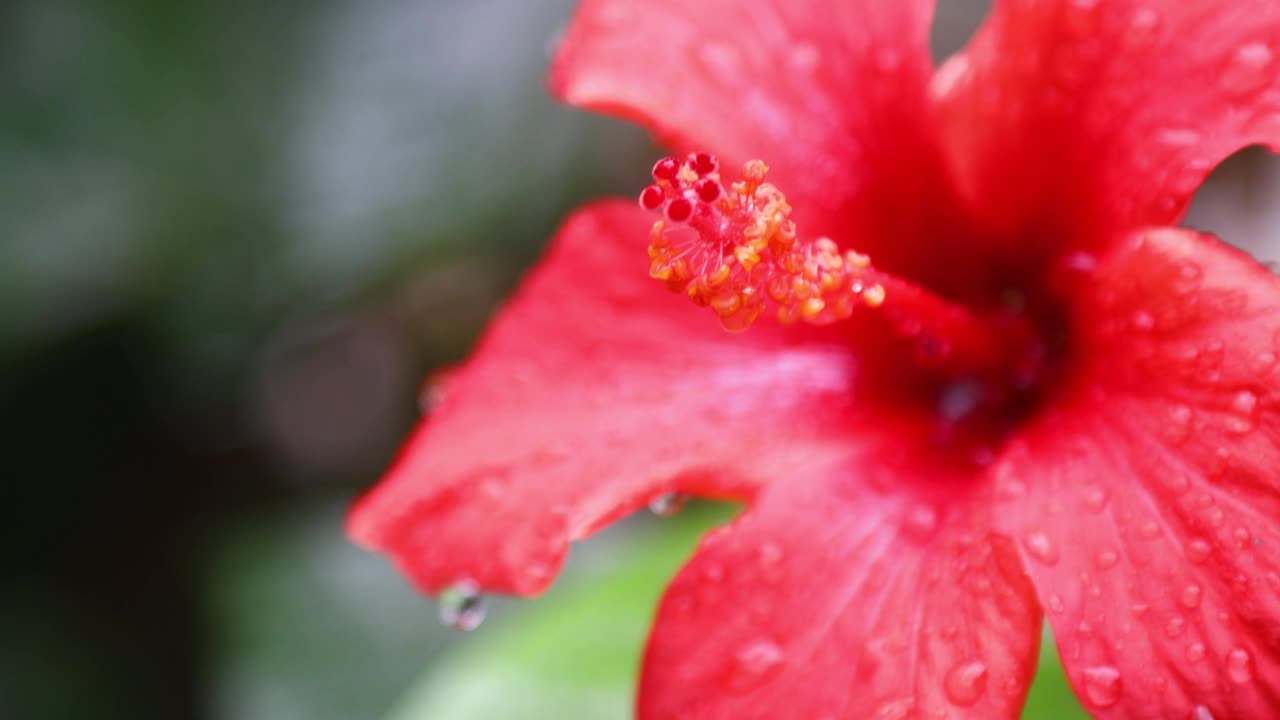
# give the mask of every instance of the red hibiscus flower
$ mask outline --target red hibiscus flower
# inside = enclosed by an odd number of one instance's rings
[[[1042,617],[1052,625],[1071,683],[1092,713],[1105,718],[1276,718],[1280,699],[1280,280],[1220,240],[1176,227],[1201,179],[1225,156],[1252,142],[1280,146],[1280,5],[1273,0],[1001,0],[968,48],[934,71],[926,46],[933,1],[584,0],[554,62],[552,89],[569,102],[642,122],[677,152],[716,152],[659,164],[640,202],[600,202],[571,218],[383,480],[354,510],[349,531],[362,544],[387,553],[426,592],[463,582],[480,590],[535,595],[550,584],[571,542],[669,492],[741,500],[750,506],[730,527],[711,533],[665,594],[649,643],[638,704],[640,718],[1014,718],[1034,672]]]

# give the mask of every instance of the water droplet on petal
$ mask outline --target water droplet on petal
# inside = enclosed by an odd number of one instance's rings
[[[662,494],[651,500],[648,507],[652,514],[662,517],[669,517],[678,513],[688,501],[688,497],[684,494],[673,492]]]
[[[735,654],[728,674],[725,679],[725,688],[733,692],[744,692],[755,688],[771,677],[784,661],[784,655],[778,645],[769,640],[759,639],[745,645]]]
[[[1250,683],[1253,678],[1253,667],[1251,655],[1243,648],[1235,648],[1228,653],[1227,660],[1227,669],[1229,678],[1238,685],[1244,685]]]
[[[1108,498],[1106,490],[1102,486],[1093,485],[1086,488],[1082,497],[1085,508],[1092,512],[1100,512],[1105,505]]]
[[[954,666],[947,674],[944,680],[944,689],[949,700],[956,705],[965,707],[972,706],[981,698],[985,690],[988,673],[986,665],[982,661],[974,660]]]
[[[1171,443],[1180,444],[1184,442],[1189,438],[1191,431],[1191,424],[1193,417],[1193,409],[1185,404],[1178,404],[1170,408],[1167,415],[1167,421],[1163,426],[1161,432],[1165,439]]]
[[[1181,635],[1186,629],[1186,620],[1180,616],[1175,616],[1166,623],[1165,630],[1167,636],[1171,638],[1175,638]]]
[[[1144,6],[1136,9],[1130,19],[1124,38],[1126,47],[1131,50],[1139,50],[1150,46],[1157,36],[1161,20],[1160,14],[1153,8]]]
[[[1087,668],[1083,672],[1083,682],[1086,696],[1089,701],[1100,708],[1110,707],[1118,702],[1121,696],[1122,686],[1120,672],[1113,666],[1096,666]]]
[[[1243,390],[1236,393],[1232,401],[1232,406],[1234,410],[1242,414],[1251,414],[1256,410],[1258,399],[1256,394],[1248,390]]]
[[[1049,597],[1048,602],[1049,609],[1056,614],[1060,614],[1065,612],[1065,606],[1061,596],[1054,594]]]
[[[1270,372],[1277,364],[1277,358],[1275,354],[1270,352],[1262,352],[1255,356],[1250,365],[1250,372],[1256,376],[1263,376]]]
[[[781,562],[784,555],[783,549],[774,542],[765,542],[757,548],[757,564],[762,577],[766,582],[775,583],[780,580],[783,567]]]
[[[904,520],[904,530],[908,536],[918,541],[925,541],[931,538],[938,525],[938,516],[935,509],[926,505],[917,505],[908,511]]]
[[[1130,324],[1133,330],[1139,332],[1149,332],[1154,328],[1155,324],[1154,318],[1151,313],[1145,310],[1138,310],[1133,313],[1130,320]]]
[[[1201,538],[1194,538],[1187,544],[1187,555],[1189,560],[1194,563],[1199,564],[1204,562],[1208,558],[1212,551],[1211,545],[1205,540]]]
[[[1180,602],[1186,609],[1193,609],[1199,606],[1201,600],[1202,590],[1200,586],[1196,584],[1192,584],[1184,588],[1180,597]]]
[[[811,73],[817,69],[821,60],[821,53],[817,46],[811,43],[805,42],[800,42],[795,45],[791,51],[790,57],[790,61],[793,68],[802,72]]]
[[[1055,565],[1059,559],[1057,547],[1049,536],[1043,530],[1037,530],[1029,533],[1024,539],[1025,547],[1032,557],[1047,565]]]
[[[956,53],[943,63],[934,74],[927,91],[934,100],[940,100],[946,98],[964,83],[970,72],[970,62],[967,55],[963,53]]]
[[[1161,529],[1158,523],[1154,521],[1148,521],[1139,526],[1139,534],[1143,539],[1152,540],[1158,538],[1161,534]]]
[[[1095,562],[1100,569],[1109,569],[1118,565],[1118,554],[1115,550],[1105,549],[1099,551],[1095,557]]]
[[[1269,82],[1273,73],[1274,54],[1269,46],[1262,42],[1252,42],[1241,47],[1230,57],[1220,77],[1221,88],[1232,93],[1242,95],[1257,91]]]
[[[1175,148],[1187,148],[1196,146],[1201,143],[1202,137],[1200,133],[1193,129],[1185,128],[1162,128],[1155,133],[1157,141],[1167,146]]]
[[[1206,655],[1206,647],[1201,643],[1197,642],[1192,644],[1187,648],[1186,655],[1189,662],[1198,662],[1204,659]]]
[[[1190,720],[1216,720],[1215,716],[1209,708],[1203,705],[1197,705],[1194,710]]]
[[[442,625],[458,631],[469,632],[479,627],[485,618],[487,612],[478,586],[470,580],[463,580],[454,584],[440,593],[437,598],[439,620]]]
[[[1254,415],[1258,405],[1258,396],[1250,390],[1241,390],[1232,397],[1232,409],[1243,417],[1232,418],[1228,423],[1228,429],[1233,432],[1241,434],[1249,432],[1257,425]]]
[[[874,716],[876,720],[905,720],[915,707],[915,702],[913,698],[900,698],[887,701],[880,705],[875,712]]]

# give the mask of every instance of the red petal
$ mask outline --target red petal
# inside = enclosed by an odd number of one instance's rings
[[[786,481],[768,486],[752,509],[730,527],[712,532],[666,593],[650,640],[639,697],[640,720],[758,720],[782,718],[846,719],[928,717],[1018,718],[1034,670],[1042,617],[1011,542],[988,534],[990,500],[978,496],[973,478],[919,466],[912,458],[927,457],[927,451],[913,452],[897,431],[871,430],[850,444],[857,456],[801,464]]]
[[[814,449],[842,441],[850,431],[839,419],[849,412],[853,360],[846,337],[760,326],[743,335],[731,335],[645,274],[644,245],[652,218],[629,203],[608,203],[581,211],[566,223],[546,257],[494,323],[472,359],[450,379],[439,409],[416,431],[383,481],[358,506],[348,522],[351,535],[365,546],[389,553],[414,581],[429,592],[465,578],[488,590],[531,594],[546,588],[563,558],[567,543],[671,490],[740,499]]]
[[[1280,7],[1272,0],[1001,0],[970,46],[940,69],[932,87],[943,109],[951,154],[961,184],[991,228],[1011,247],[1033,235],[1049,250],[1067,243],[1085,247],[1111,235],[1105,231],[1145,225],[1176,224],[1203,178],[1221,159],[1253,142],[1280,147]]]
[[[1088,364],[1070,390],[1013,444],[995,471],[1001,495],[1009,501],[996,514],[1017,539],[1058,640],[1072,683],[1097,717],[1271,718],[1280,704],[1280,401],[1280,346],[1280,281],[1247,257],[1216,240],[1180,230],[1160,230],[1131,238],[1100,262],[1092,287],[1081,288],[1080,352]]]
[[[949,187],[942,174],[935,128],[927,110],[926,85],[933,69],[927,45],[933,0],[851,0],[835,3],[814,0],[768,3],[715,0],[684,1],[584,0],[557,54],[551,77],[552,90],[569,103],[626,117],[650,128],[677,151],[708,150],[717,153],[728,168],[758,157],[771,166],[770,180],[785,190],[807,235],[829,237],[871,255],[877,267],[918,280],[958,277],[957,263],[969,260],[962,243],[937,243],[936,228],[955,226],[936,219],[946,210]]]

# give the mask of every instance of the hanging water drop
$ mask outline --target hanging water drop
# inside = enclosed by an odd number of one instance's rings
[[[437,598],[439,620],[441,624],[458,631],[469,632],[479,627],[485,618],[487,611],[481,594],[477,585],[468,579],[458,582],[441,592]]]
[[[688,501],[688,497],[683,494],[675,492],[668,492],[660,495],[651,500],[648,505],[650,512],[659,517],[669,517],[678,513]]]
[[[1188,609],[1194,609],[1198,607],[1201,600],[1202,590],[1200,586],[1196,584],[1191,584],[1182,590],[1180,598],[1180,602],[1182,606]]]

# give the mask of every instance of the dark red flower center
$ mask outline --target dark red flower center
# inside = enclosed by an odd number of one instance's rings
[[[986,464],[1005,436],[1039,406],[1054,377],[1066,366],[1069,334],[1062,306],[1053,290],[1026,287],[1014,272],[995,297],[967,298],[963,303],[876,268],[871,258],[825,237],[807,237],[791,218],[792,209],[781,189],[766,181],[768,167],[758,159],[745,164],[740,180],[725,182],[715,156],[697,152],[682,160],[665,157],[652,168],[653,183],[640,192],[639,205],[662,216],[652,227],[648,251],[651,276],[698,305],[711,309],[728,331],[744,331],[767,311],[783,324],[829,325],[846,321],[857,327],[880,324],[893,339],[871,349],[861,370],[871,375],[866,396],[857,399],[925,418],[921,441],[943,450],[949,462],[957,452],[971,464]],[[1071,262],[1054,282],[1070,284]]]

